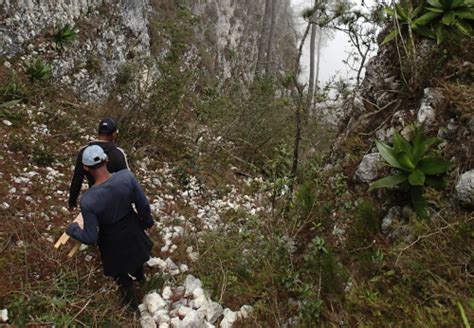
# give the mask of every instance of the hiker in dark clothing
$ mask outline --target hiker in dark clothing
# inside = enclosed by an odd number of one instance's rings
[[[68,205],[70,209],[76,208],[77,200],[79,195],[84,177],[85,174],[90,188],[94,183],[94,179],[92,175],[83,169],[82,160],[82,155],[85,148],[91,145],[98,145],[102,147],[108,157],[107,168],[112,173],[125,169],[129,169],[129,168],[126,156],[123,150],[115,145],[115,141],[117,134],[117,124],[112,118],[105,118],[100,121],[98,131],[98,140],[91,141],[89,144],[80,149],[77,157],[73,176],[70,187]]]
[[[153,243],[144,231],[154,225],[148,200],[133,173],[127,169],[111,174],[106,167],[107,156],[101,147],[93,145],[88,147],[83,151],[82,161],[85,171],[89,172],[95,179],[95,184],[81,197],[80,206],[84,222],[83,229],[76,223],[70,224],[66,230],[67,234],[85,244],[92,244],[97,243],[100,252],[104,274],[114,278],[120,288],[123,303],[128,305],[134,310],[138,309],[138,305],[131,275],[140,282],[144,282],[143,264],[150,258]],[[133,210],[132,203],[136,207],[138,214]]]

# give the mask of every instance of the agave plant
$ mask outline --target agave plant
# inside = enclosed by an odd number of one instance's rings
[[[416,32],[419,32],[416,23],[415,25],[415,20],[420,16],[426,6],[422,0],[417,7],[413,8],[410,3],[406,0],[402,0],[399,4],[394,4],[394,9],[390,7],[386,7],[384,8],[387,14],[397,20],[399,25],[400,33],[407,34],[410,29]],[[394,28],[387,34],[382,43],[383,44],[387,43],[391,41],[397,36],[399,32],[398,28]]]
[[[77,36],[77,34],[73,27],[72,27],[68,24],[66,24],[58,29],[56,33],[53,35],[53,39],[56,43],[58,45],[62,48],[63,48],[73,43]]]
[[[398,174],[393,175],[377,180],[370,185],[369,191],[380,188],[392,187],[400,184],[401,189],[409,192],[412,204],[418,216],[424,218],[429,215],[426,208],[427,203],[423,195],[425,185],[439,189],[447,185],[443,176],[450,166],[450,162],[445,160],[435,153],[431,148],[441,141],[437,138],[425,138],[421,129],[415,128],[415,132],[414,136],[410,142],[408,141],[398,133],[394,134],[393,148],[380,141],[376,140],[376,145],[381,155],[390,166],[398,170]]]
[[[39,58],[34,58],[30,63],[27,68],[26,72],[30,79],[33,80],[46,80],[50,78],[51,76],[52,69],[50,65],[45,63]]]
[[[473,30],[472,25],[474,22],[474,1],[470,0],[428,0],[429,6],[425,6],[425,13],[414,21],[415,26],[420,30],[423,30],[424,34],[423,35],[437,40],[437,45],[441,44],[448,34],[454,32],[460,32],[469,37],[473,37]],[[429,28],[425,27],[429,24]]]
[[[402,34],[407,28],[422,36],[429,38],[436,39],[438,45],[441,44],[448,35],[459,32],[469,37],[473,37],[474,5],[474,0],[434,0],[420,1],[416,8],[412,8],[406,0],[402,0],[399,5],[397,3],[393,9],[389,7],[385,8],[388,15],[394,17],[399,23]],[[398,29],[393,29],[385,38],[382,44],[389,42],[395,38],[398,33]]]

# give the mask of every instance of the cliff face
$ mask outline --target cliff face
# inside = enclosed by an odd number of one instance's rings
[[[137,63],[134,74],[144,81],[156,80],[160,75],[159,64],[175,41],[169,30],[161,28],[174,18],[177,10],[185,9],[193,23],[183,20],[179,28],[186,32],[192,32],[193,36],[187,40],[190,44],[182,63],[182,70],[200,69],[202,74],[206,74],[223,82],[233,77],[243,82],[252,80],[257,53],[261,23],[264,7],[264,0],[242,2],[229,0],[209,1],[184,1],[178,5],[169,1],[127,0],[78,0],[18,1],[2,0],[0,4],[0,18],[3,23],[0,28],[0,54],[8,67],[21,70],[34,58],[40,58],[52,66],[53,78],[62,86],[71,88],[87,100],[102,100],[106,98],[116,81],[117,74],[129,62]],[[288,0],[284,1],[277,9],[276,53],[280,54],[276,61],[283,62],[282,48],[294,49],[294,37],[283,37],[283,30],[292,25]],[[52,40],[56,32],[67,24],[77,32],[77,38],[68,47],[61,47]],[[157,46],[157,39],[167,41]]]

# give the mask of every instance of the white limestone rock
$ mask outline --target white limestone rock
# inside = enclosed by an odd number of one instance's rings
[[[141,328],[157,328],[157,326],[154,320],[147,311],[148,314],[146,315],[141,314],[140,319],[140,324]]]
[[[193,295],[194,290],[197,288],[202,288],[202,285],[200,280],[191,275],[187,275],[187,276],[184,283],[185,290],[185,294],[183,294],[187,297]]]
[[[0,322],[7,322],[8,320],[8,311],[7,309],[3,309],[1,310],[0,311]]]
[[[371,153],[364,156],[357,169],[355,173],[355,178],[364,183],[368,183],[372,182],[378,178],[379,178],[385,166],[384,161],[382,157],[379,153]]]
[[[233,324],[238,320],[238,316],[237,312],[235,312],[227,308],[223,310],[223,313],[224,317],[221,322],[220,325],[221,328],[232,328]]]
[[[171,319],[169,315],[168,314],[168,310],[166,309],[161,309],[163,310],[158,310],[153,316],[154,321],[160,325],[166,323],[170,323]]]
[[[421,125],[429,126],[436,122],[436,112],[441,111],[446,101],[442,93],[439,89],[435,88],[425,88],[423,97],[417,115],[417,124]]]
[[[223,313],[223,308],[219,303],[211,301],[207,304],[206,309],[206,318],[209,323],[214,324],[217,320]]]
[[[170,287],[169,286],[165,286],[163,289],[162,294],[163,299],[166,300],[170,300],[172,298],[173,294],[173,293]]]
[[[144,299],[144,303],[146,306],[149,312],[153,315],[158,311],[166,307],[167,306],[167,302],[157,293],[156,292],[152,292],[152,293],[146,295]]]
[[[455,193],[456,197],[462,205],[473,207],[474,205],[474,169],[462,174],[459,178],[456,184],[455,189]]]
[[[157,266],[162,270],[166,269],[167,267],[167,263],[163,260],[161,258],[153,257],[154,258],[150,258],[146,263],[149,267],[153,267]]]
[[[179,268],[174,262],[171,258],[168,257],[165,261],[167,265],[167,269],[169,273],[173,276],[178,275],[180,272]]]
[[[172,317],[170,324],[172,328],[177,328],[181,327],[181,319],[178,317],[174,317],[173,319]]]
[[[187,265],[185,264],[180,264],[179,267],[180,272],[182,273],[186,273],[189,269]]]
[[[239,318],[240,316],[243,320],[244,319],[248,318],[253,311],[253,307],[249,305],[242,305],[239,311]]]
[[[179,316],[184,318],[185,317],[190,313],[194,310],[193,309],[189,307],[185,306],[181,306],[178,308],[178,312],[177,312]]]
[[[197,311],[193,310],[182,320],[179,327],[182,328],[204,328],[207,326],[206,325],[203,319],[198,315]]]
[[[208,301],[207,297],[203,294],[197,297],[193,300],[194,304],[193,305],[194,308],[198,309],[207,305],[209,301]]]

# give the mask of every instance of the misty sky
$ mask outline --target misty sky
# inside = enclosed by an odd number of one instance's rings
[[[350,48],[348,37],[343,33],[339,31],[334,31],[331,38],[325,41],[322,49],[319,80],[323,83],[329,81],[334,74],[344,79],[354,75],[343,62],[347,57],[347,53]],[[301,17],[301,13],[303,9],[311,7],[315,0],[291,0],[294,13],[297,17],[296,21],[302,34],[307,24]],[[304,46],[302,62],[303,75],[301,78],[302,81],[307,81],[309,73],[309,37],[308,35]],[[357,3],[361,1],[353,1]],[[372,1],[365,1],[369,3]]]

